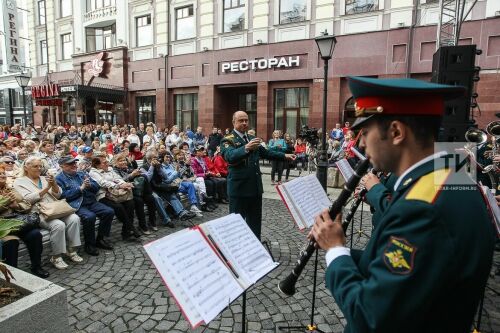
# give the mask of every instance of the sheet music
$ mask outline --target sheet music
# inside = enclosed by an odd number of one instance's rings
[[[494,220],[497,233],[497,235],[500,235],[500,209],[498,205],[494,195],[490,189],[486,186],[481,186],[482,191],[487,200],[487,203],[493,215]]]
[[[304,177],[298,177],[291,181],[280,186],[286,193],[288,198],[293,204],[294,208],[301,217],[301,221],[305,227],[311,227],[314,223],[314,218],[323,210],[331,205],[331,203],[319,181],[315,175],[309,175]]]
[[[244,291],[204,238],[199,230],[186,230],[167,236],[144,247],[150,256],[160,274],[169,287],[172,283],[172,292],[191,323],[196,322],[200,316],[206,324],[213,319],[226,307]],[[198,314],[197,317],[194,308]]]
[[[229,262],[246,282],[250,284],[255,283],[278,265],[278,263],[274,262],[269,254],[239,214],[230,214],[230,215],[205,223],[201,226],[213,239]]]
[[[336,162],[336,164],[339,170],[347,183],[354,173],[354,170],[346,159],[343,159]]]

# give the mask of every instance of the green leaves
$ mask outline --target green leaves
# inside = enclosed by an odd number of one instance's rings
[[[12,219],[0,219],[0,238],[2,238],[6,236],[11,232],[17,230],[22,226],[24,222],[20,220]]]

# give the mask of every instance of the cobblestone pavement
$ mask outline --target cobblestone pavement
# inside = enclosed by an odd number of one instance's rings
[[[45,257],[44,266],[48,268],[51,274],[49,280],[66,288],[68,292],[69,312],[69,322],[74,332],[190,332],[190,327],[181,314],[177,306],[139,243],[125,243],[115,238],[115,250],[102,252],[97,258],[84,255],[85,262],[79,265],[71,264],[67,271],[58,271],[51,266]],[[283,203],[277,200],[263,199],[263,239],[269,243],[273,257],[282,264],[247,292],[247,328],[249,332],[275,332],[278,325],[308,325],[310,318],[313,272],[313,260],[309,263],[297,284],[297,293],[292,297],[285,297],[277,289],[277,284],[291,269],[295,264],[300,248],[305,245],[305,235],[295,228]],[[324,286],[324,274],[325,268],[324,253],[319,252],[318,283],[315,318],[318,327],[326,332],[342,332],[345,322],[341,312]],[[498,299],[493,290],[499,291],[499,277],[489,281],[491,289],[486,290],[485,310],[482,323],[482,332],[500,332],[500,313]],[[242,306],[241,297],[207,326],[206,332],[241,332]],[[363,227],[359,229],[361,213],[358,212],[354,226],[353,248],[362,248],[368,239],[364,233],[370,234],[369,212],[363,211]],[[189,224],[178,222],[178,227],[171,229],[162,227],[156,234],[143,238],[143,244],[186,227]],[[192,221],[199,223],[213,219],[228,213],[228,205],[221,205],[219,210]],[[119,224],[114,223],[112,235],[120,235]],[[26,268],[28,263],[25,258],[21,263]],[[500,256],[496,255],[496,263],[500,265]],[[200,327],[194,332],[202,332],[204,328]]]

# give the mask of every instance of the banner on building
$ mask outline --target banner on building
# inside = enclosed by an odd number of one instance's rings
[[[19,40],[19,33],[18,16],[16,0],[2,0],[3,19],[4,23],[5,44],[6,56],[5,63],[6,67],[9,72],[17,72],[21,71],[21,58]]]

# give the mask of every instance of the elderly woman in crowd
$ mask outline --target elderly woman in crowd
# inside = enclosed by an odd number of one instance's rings
[[[140,146],[140,138],[137,134],[137,133],[136,129],[132,127],[130,130],[130,134],[128,135],[126,139],[131,143],[129,144],[135,144],[139,146]]]
[[[112,195],[113,190],[117,190],[120,189],[131,192],[133,188],[133,184],[125,182],[120,175],[115,172],[109,165],[107,158],[101,154],[99,156],[92,158],[92,167],[89,173],[90,177],[96,181],[101,187],[96,196],[98,201],[113,209],[118,220],[123,223],[122,230],[122,238],[126,241],[134,241],[134,238],[139,238],[141,235],[134,225],[134,203],[132,195],[129,199],[119,202]]]
[[[21,169],[24,161],[29,155],[26,149],[22,149],[17,152],[16,157],[15,166],[19,169]]]
[[[154,145],[160,142],[154,134],[154,132],[153,127],[149,126],[146,129],[146,133],[143,137],[143,144],[149,143],[150,145]]]
[[[20,169],[16,164],[14,158],[13,158],[9,156],[5,156],[1,158],[0,159],[0,165],[4,166],[5,172],[6,176],[7,174],[7,184],[11,186],[16,178],[18,177],[20,170]]]
[[[43,249],[42,236],[39,229],[37,228],[30,230],[21,230],[14,233],[3,239],[2,240],[2,257],[9,266],[17,267],[19,239],[20,239],[26,244],[31,262],[31,272],[36,275],[42,278],[47,278],[50,274],[41,267],[41,257]],[[7,184],[5,170],[1,165],[0,168],[0,196],[5,197],[8,199],[4,204],[0,206],[0,217],[5,218],[15,218],[22,209],[19,203],[22,201],[21,195],[14,190]]]
[[[28,140],[24,142],[24,150],[26,153],[28,158],[29,155],[30,156],[38,155],[38,153],[36,150],[37,144],[32,140]],[[18,153],[19,155],[19,152]]]
[[[126,152],[121,154],[116,155],[113,160],[113,168],[116,173],[121,176],[123,180],[130,183],[134,183],[133,199],[134,201],[135,209],[139,222],[139,229],[145,234],[150,234],[149,228],[156,232],[158,230],[155,217],[156,213],[156,208],[154,199],[152,194],[152,190],[148,180],[144,177],[138,168],[130,168],[128,164]],[[146,203],[148,208],[149,226],[146,222],[144,207]]]
[[[226,187],[227,185],[226,180],[220,177],[221,175],[215,171],[212,163],[209,158],[205,156],[205,150],[203,146],[199,146],[196,150],[196,154],[194,158],[191,159],[191,166],[193,171],[197,178],[202,178],[204,182],[206,187],[207,195],[214,198],[217,194],[219,202],[227,204],[228,202],[226,194]]]
[[[183,141],[182,137],[179,136],[180,132],[178,127],[174,125],[171,129],[170,132],[170,134],[166,137],[165,142],[166,145],[168,146],[175,145],[177,146],[183,142]]]
[[[37,203],[42,202],[50,203],[58,200],[62,193],[61,189],[57,184],[52,174],[49,174],[45,177],[40,175],[43,167],[42,161],[39,157],[31,156],[25,162],[20,177],[15,180],[14,187],[21,195],[25,201],[31,204],[31,213],[38,213],[38,208]],[[75,249],[81,245],[80,236],[80,218],[75,214],[71,214],[63,218],[58,219],[46,220],[40,214],[40,224],[42,228],[49,231],[52,251],[52,255],[49,261],[58,269],[66,269],[68,266],[64,261],[61,255],[66,254],[69,259],[74,262],[82,262],[83,260],[77,253]]]

